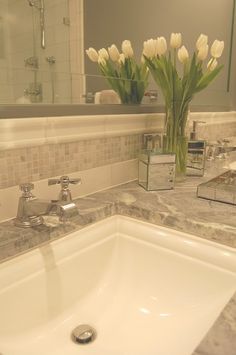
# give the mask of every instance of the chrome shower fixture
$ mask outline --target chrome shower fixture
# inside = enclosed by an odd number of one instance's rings
[[[24,60],[25,66],[26,68],[37,69],[39,68],[39,64],[38,57],[34,56],[30,56],[32,57],[29,57]]]
[[[29,6],[34,7],[40,11],[40,23],[41,41],[41,48],[44,49],[46,48],[45,39],[45,7],[44,0],[28,0],[28,2]]]
[[[41,1],[39,0],[28,0],[28,2],[31,7],[35,7],[39,9],[41,8],[41,3],[40,5]]]
[[[45,58],[47,62],[51,65],[55,64],[56,62],[56,58],[53,56],[48,56]]]

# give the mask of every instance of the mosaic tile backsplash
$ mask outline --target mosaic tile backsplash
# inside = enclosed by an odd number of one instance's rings
[[[17,149],[5,150],[0,152],[0,189],[17,185],[24,182],[32,182],[56,176],[89,169],[114,163],[137,158],[140,149],[142,144],[142,134],[131,135],[79,141],[60,144],[53,144]]]
[[[218,123],[206,126],[208,127],[206,128],[204,124],[198,126],[198,137],[202,139],[204,139],[210,142],[211,141],[216,141],[216,140],[234,136],[236,136],[236,122],[229,122],[226,124]]]

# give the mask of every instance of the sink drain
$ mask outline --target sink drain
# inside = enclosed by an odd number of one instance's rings
[[[94,341],[97,335],[96,330],[92,327],[91,326],[86,324],[82,324],[82,325],[77,326],[72,332],[71,336],[73,341],[78,344],[86,344],[90,343]]]

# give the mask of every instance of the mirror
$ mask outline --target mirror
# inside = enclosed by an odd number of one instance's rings
[[[225,41],[225,50],[220,62],[225,64],[223,71],[210,87],[197,96],[193,103],[194,107],[215,110],[230,110],[232,106],[231,80],[231,72],[233,37],[233,29],[235,5],[235,0],[200,0],[196,1],[182,0],[144,0],[140,1],[132,0],[98,0],[0,0],[0,109],[1,117],[14,117],[22,111],[30,116],[36,116],[43,115],[43,106],[47,112],[52,103],[51,112],[66,114],[73,104],[77,106],[76,111],[78,115],[78,104],[84,104],[91,109],[91,104],[94,100],[94,94],[98,91],[109,88],[104,78],[100,76],[96,63],[91,63],[84,54],[84,49],[93,47],[97,49],[110,46],[114,42],[119,48],[122,40],[127,39],[131,40],[137,59],[141,55],[143,41],[149,38],[164,35],[168,41],[171,32],[182,32],[185,46],[191,51],[200,33],[208,34],[210,42],[217,38]],[[149,95],[143,103],[156,108],[156,102],[149,101]],[[151,79],[147,91],[158,90]],[[158,105],[162,106],[163,102],[161,96],[158,91]],[[92,108],[94,115],[102,107]]]
[[[200,33],[208,34],[210,44],[216,39],[224,40],[225,44],[225,49],[220,62],[225,64],[222,72],[218,77],[203,93],[196,96],[194,103],[198,105],[215,105],[230,106],[230,101],[229,89],[230,83],[230,64],[232,41],[232,17],[234,5],[234,0],[200,0],[196,1],[182,0],[143,0],[138,2],[138,7],[136,0],[127,0],[112,1],[112,5],[110,0],[101,0],[97,3],[92,0],[86,0],[84,4],[84,13],[85,31],[84,35],[86,48],[91,47],[98,49],[103,47],[107,47],[113,43],[120,45],[123,39],[130,39],[137,57],[141,56],[143,41],[150,38],[154,38],[158,36],[164,36],[169,42],[170,32],[181,32],[183,36],[183,42],[190,52],[194,51],[196,40]],[[85,71],[91,73],[96,73],[95,63],[85,60]],[[92,78],[88,78],[87,83],[87,88],[99,90],[98,81],[94,82]]]

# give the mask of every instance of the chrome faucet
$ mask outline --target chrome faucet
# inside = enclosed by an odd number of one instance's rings
[[[71,192],[69,189],[69,185],[72,184],[81,184],[81,179],[79,178],[75,178],[71,179],[67,176],[62,176],[58,179],[49,179],[48,182],[49,187],[51,185],[60,184],[61,186],[61,191],[59,194],[58,198],[59,202],[70,202],[72,201],[72,197]]]
[[[60,221],[65,221],[69,218],[78,215],[78,210],[76,204],[70,200],[67,201],[63,200],[60,201],[56,200],[49,201],[45,200],[37,199],[32,193],[34,186],[32,183],[20,184],[20,190],[22,191],[22,195],[19,199],[18,207],[17,216],[14,222],[16,226],[24,228],[32,227],[42,225],[44,222],[43,215],[57,215]]]

